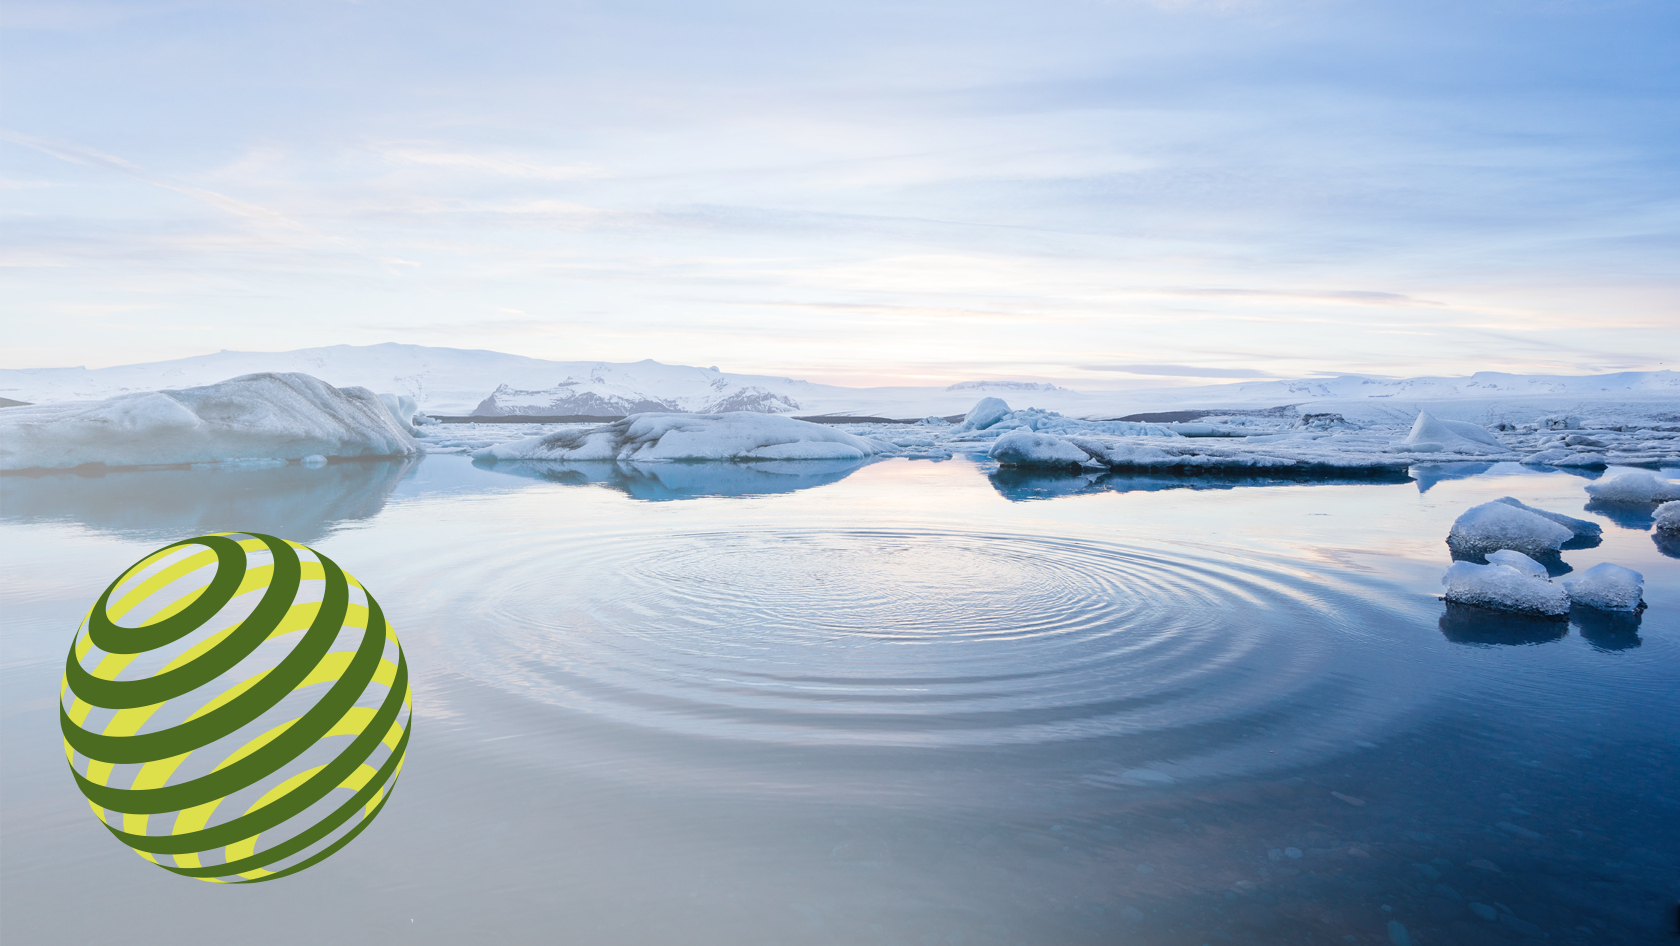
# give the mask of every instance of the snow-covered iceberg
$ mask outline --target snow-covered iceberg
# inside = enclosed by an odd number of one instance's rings
[[[1426,412],[1420,411],[1409,433],[1399,444],[1407,451],[1417,453],[1443,452],[1480,455],[1509,453],[1508,448],[1496,437],[1484,428],[1468,422],[1438,419]]]
[[[314,455],[326,457],[406,456],[420,452],[416,443],[377,394],[360,387],[338,388],[303,373],[258,373],[198,387],[120,395],[106,400],[12,407],[0,412],[0,470],[61,469],[93,464],[124,467],[234,461],[251,458],[294,460]]]
[[[1596,523],[1541,509],[1527,505],[1512,497],[1506,496],[1495,501],[1542,517],[1569,529],[1577,540],[1591,539],[1602,535],[1602,526]]]
[[[1654,531],[1660,534],[1680,535],[1680,501],[1668,501],[1658,506],[1654,513]]]
[[[1587,484],[1584,489],[1594,500],[1607,503],[1655,503],[1680,500],[1680,484],[1665,479],[1645,470],[1627,469],[1614,472],[1595,482]]]
[[[1067,469],[1084,466],[1099,466],[1086,451],[1064,438],[1023,430],[1013,430],[999,438],[988,451],[988,456],[1007,466]]]
[[[1563,585],[1574,604],[1606,611],[1633,611],[1639,608],[1642,599],[1643,579],[1642,573],[1607,562],[1593,566],[1578,576],[1564,580]]]
[[[1452,564],[1441,579],[1446,589],[1445,597],[1449,602],[1538,615],[1560,616],[1569,613],[1571,598],[1565,590],[1532,573],[1502,564],[1479,565],[1464,560]]]
[[[589,428],[566,428],[546,435],[493,445],[472,452],[480,460],[623,460],[627,461],[754,460],[858,460],[895,450],[891,444],[838,431],[834,428],[781,416],[749,412],[733,412],[721,414],[640,413],[606,425]]]
[[[1451,528],[1447,541],[1449,548],[1456,556],[1479,557],[1503,549],[1518,551],[1532,557],[1555,557],[1564,544],[1576,536],[1572,530],[1535,512],[1499,501],[1474,506],[1458,517]]]
[[[1549,574],[1545,566],[1524,554],[1513,550],[1503,549],[1486,554],[1489,565],[1498,565],[1513,569],[1526,576],[1543,580],[1549,580]]]

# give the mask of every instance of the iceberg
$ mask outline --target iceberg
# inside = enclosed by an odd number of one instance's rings
[[[585,429],[567,428],[544,435],[483,447],[471,453],[479,460],[563,460],[685,461],[700,460],[858,460],[897,450],[894,445],[837,431],[830,427],[776,415],[748,412],[732,412],[720,414],[639,413],[609,424]]]
[[[1465,561],[1452,563],[1442,578],[1448,602],[1538,615],[1561,616],[1569,612],[1571,600],[1569,593],[1544,579],[1503,564],[1480,565]]]
[[[1563,585],[1573,604],[1607,611],[1634,611],[1640,607],[1642,596],[1642,573],[1610,563],[1601,563],[1588,569],[1578,576],[1565,580]]]
[[[377,396],[405,431],[411,434],[415,431],[418,408],[415,399],[407,395],[383,393]]]
[[[1102,465],[1093,463],[1090,454],[1066,439],[1024,430],[1014,430],[1000,437],[986,454],[1003,465],[1020,467],[1067,468]]]
[[[1680,484],[1662,478],[1646,470],[1626,469],[1610,474],[1584,487],[1587,493],[1596,501],[1609,503],[1648,503],[1680,500]]]
[[[962,422],[955,426],[954,432],[964,432],[982,430],[994,425],[1012,412],[1009,406],[1003,399],[995,397],[983,397],[969,411]]]
[[[1577,539],[1586,539],[1601,536],[1603,527],[1596,523],[1526,505],[1513,497],[1506,496],[1495,501],[1542,517],[1569,529]]]
[[[1509,452],[1502,442],[1486,429],[1468,422],[1438,419],[1425,411],[1420,411],[1408,435],[1400,443],[1409,451],[1418,453],[1437,452],[1480,454],[1501,454]]]
[[[1474,506],[1458,517],[1449,533],[1447,544],[1455,556],[1480,557],[1502,549],[1518,551],[1532,558],[1555,557],[1562,545],[1576,536],[1572,530],[1539,514],[1498,501]]]
[[[362,387],[338,388],[303,373],[257,373],[199,387],[128,394],[104,400],[15,407],[0,411],[0,470],[65,469],[91,464],[119,467],[235,462],[256,459],[297,460],[313,456],[334,458],[409,456],[420,450],[381,398]]]

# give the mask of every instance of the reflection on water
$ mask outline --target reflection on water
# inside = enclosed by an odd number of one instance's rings
[[[1522,614],[1455,602],[1445,602],[1445,611],[1438,620],[1439,629],[1446,639],[1458,644],[1491,645],[1528,645],[1555,642],[1567,636],[1569,623],[1567,619]]]
[[[1680,532],[1672,531],[1660,531],[1653,534],[1653,541],[1660,552],[1667,557],[1680,559]]]
[[[1297,475],[1293,476],[1185,475],[1116,472],[1078,473],[1009,467],[1001,467],[988,474],[992,484],[999,494],[1012,501],[1025,501],[1110,492],[1147,492],[1184,489],[1201,490],[1227,490],[1249,487],[1308,486],[1321,485],[1363,485],[1409,482],[1412,478],[1402,471],[1384,471],[1358,476]]]
[[[1628,612],[1603,611],[1593,608],[1576,607],[1570,612],[1569,619],[1581,635],[1599,650],[1616,651],[1639,647],[1642,643],[1638,632],[1643,618],[1643,610]]]
[[[309,544],[327,535],[337,523],[371,518],[380,512],[397,484],[421,462],[416,458],[350,461],[311,468],[295,464],[262,468],[234,468],[76,471],[0,476],[0,518],[13,522],[60,522],[80,524],[94,530],[142,539],[171,541],[186,536],[226,531],[255,531]]]
[[[488,470],[569,485],[593,485],[617,490],[639,500],[661,501],[716,497],[734,497],[793,492],[838,482],[871,461],[860,460],[809,460],[805,461],[711,462],[546,461],[475,461],[475,465]]]
[[[1392,689],[1405,679],[1390,670],[1368,675],[1348,665],[1351,629],[1397,621],[1383,605],[1330,587],[1307,587],[1286,571],[1166,543],[1078,541],[969,530],[774,529],[762,525],[723,532],[595,534],[588,545],[537,536],[488,562],[468,551],[433,564],[453,576],[454,594],[441,603],[452,612],[484,615],[492,632],[443,640],[451,666],[508,692],[620,723],[696,737],[808,746],[1034,746],[1108,736],[1101,767],[1115,777],[1172,743],[1175,771],[1233,771],[1380,728],[1381,720],[1407,705]],[[1304,702],[1320,710],[1257,752],[1253,735]],[[1319,629],[1310,638],[1291,633],[1304,625]]]
[[[1567,553],[1577,570],[1610,560],[1645,573],[1647,612],[1533,620],[1438,603],[1444,535],[1462,509],[1506,495],[1556,509],[1579,497],[1579,479],[1545,471],[1437,478],[1425,496],[1409,485],[1258,480],[1020,475],[966,460],[829,464],[472,464],[466,457],[432,456],[407,464],[6,478],[0,536],[14,551],[0,595],[0,913],[6,942],[176,944],[337,942],[744,946],[1069,946],[1326,943],[1644,943],[1667,934],[1680,864],[1680,803],[1674,791],[1680,576],[1640,533],[1611,529],[1600,548]],[[376,590],[411,655],[418,726],[403,780],[376,825],[339,855],[292,879],[234,891],[183,880],[136,859],[100,827],[64,770],[56,694],[69,635],[109,577],[162,540],[231,526],[313,541]],[[1081,494],[1062,504],[1015,500]]]
[[[1583,507],[1587,511],[1603,517],[1622,528],[1632,530],[1650,530],[1653,526],[1656,503],[1639,503],[1609,502],[1593,499]]]
[[[1485,462],[1464,462],[1454,463],[1414,464],[1409,471],[1416,482],[1419,493],[1426,493],[1437,484],[1445,481],[1462,479],[1485,473],[1494,468],[1497,464]]]

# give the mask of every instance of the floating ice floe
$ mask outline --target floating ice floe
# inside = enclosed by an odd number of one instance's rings
[[[1473,507],[1457,517],[1446,540],[1450,550],[1456,555],[1476,557],[1500,550],[1513,550],[1532,557],[1555,556],[1564,544],[1576,536],[1571,529],[1537,512],[1501,501],[1494,501]]]
[[[1633,611],[1638,609],[1642,598],[1642,573],[1610,563],[1599,563],[1577,576],[1564,581],[1563,585],[1574,604],[1609,611]]]
[[[1442,578],[1446,600],[1450,602],[1517,612],[1554,616],[1566,615],[1570,609],[1570,596],[1565,590],[1534,574],[1503,564],[1480,565],[1466,561],[1452,563]]]
[[[0,412],[0,469],[64,469],[90,464],[125,467],[201,463],[238,463],[323,457],[403,456],[419,452],[416,443],[381,399],[363,387],[338,388],[303,373],[258,373],[199,387],[121,395],[106,400],[12,407]]]
[[[1629,469],[1609,474],[1597,481],[1586,485],[1585,490],[1594,500],[1610,503],[1647,503],[1680,500],[1680,484],[1662,478],[1648,471]]]
[[[1541,509],[1527,505],[1512,497],[1506,496],[1495,501],[1542,517],[1569,529],[1576,539],[1588,539],[1600,536],[1603,528],[1600,524]]]
[[[1478,455],[1505,454],[1511,452],[1498,438],[1484,428],[1467,422],[1437,419],[1428,413],[1420,411],[1409,433],[1397,446],[1404,451],[1414,453],[1434,453],[1441,452]]]
[[[1066,468],[1101,466],[1083,449],[1066,439],[1050,435],[1021,430],[1014,430],[998,438],[987,454],[1001,464],[1019,467]]]
[[[1543,565],[1523,553],[1512,550],[1502,549],[1487,554],[1486,557],[1489,564],[1502,566],[1513,569],[1529,577],[1549,580],[1549,573]]]
[[[1656,508],[1654,515],[1654,531],[1660,534],[1667,534],[1680,535],[1680,501],[1667,501]]]
[[[834,428],[781,416],[751,412],[732,412],[719,414],[642,413],[600,427],[562,429],[549,434],[485,447],[472,452],[475,458],[493,460],[615,460],[646,461],[715,460],[854,460],[894,451],[894,445],[838,431]]]

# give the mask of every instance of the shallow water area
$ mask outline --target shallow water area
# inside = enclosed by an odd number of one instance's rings
[[[805,464],[481,464],[438,454],[417,461],[0,478],[10,574],[3,596],[3,932],[22,941],[220,942],[236,926],[248,942],[1152,943],[1645,942],[1670,932],[1680,876],[1680,794],[1669,785],[1680,758],[1680,564],[1651,539],[1648,510],[1594,509],[1579,476],[1496,463],[1420,468],[1401,482],[1021,476],[970,459]],[[64,649],[87,606],[113,575],[158,544],[221,528],[265,531],[312,544],[367,582],[402,636],[414,674],[416,725],[407,767],[386,811],[354,844],[301,876],[232,890],[189,881],[148,866],[104,834],[64,770],[55,714]],[[1645,573],[1647,611],[1542,622],[1445,606],[1438,598],[1448,526],[1466,507],[1502,496],[1603,523],[1603,543],[1562,556],[1575,571],[1609,560]]]

